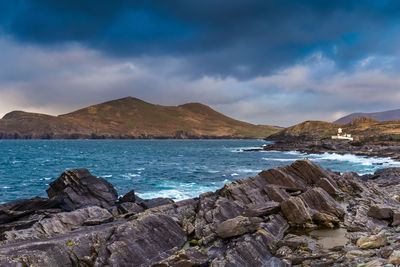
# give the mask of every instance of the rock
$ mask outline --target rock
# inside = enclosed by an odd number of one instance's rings
[[[282,202],[281,204],[281,208],[282,212],[289,221],[295,224],[300,225],[304,224],[307,222],[311,221],[311,217],[304,204],[304,203],[301,198],[297,197],[291,197],[287,200]]]
[[[114,217],[105,209],[95,206],[80,209],[70,212],[64,212],[56,214],[49,218],[45,218],[40,220],[27,229],[8,231],[4,232],[2,237],[4,242],[9,242],[19,240],[30,240],[56,236],[64,234],[77,229],[84,225],[96,225],[113,221]]]
[[[398,211],[394,211],[393,216],[393,220],[391,225],[394,226],[399,226],[400,224],[400,212]]]
[[[289,198],[290,196],[284,189],[278,186],[272,185],[268,185],[264,187],[264,190],[267,194],[270,199],[279,203]]]
[[[382,266],[381,267],[385,266],[386,262],[386,260],[384,259],[375,259],[366,263],[365,264],[364,266],[367,267],[378,267]]]
[[[346,253],[346,257],[349,258],[359,258],[357,257],[363,258],[367,258],[375,256],[375,251],[370,249],[371,250],[351,250]]]
[[[137,199],[136,203],[143,207],[143,208],[148,209],[164,205],[167,205],[175,202],[172,199],[168,198],[155,198],[153,199],[141,199],[139,202]]]
[[[392,254],[393,250],[394,250],[392,246],[387,246],[385,247],[381,247],[383,248],[379,249],[379,253],[380,257],[387,259]]]
[[[202,250],[198,248],[189,248],[178,251],[174,254],[168,258],[152,265],[152,267],[159,267],[178,266],[182,266],[182,267],[186,266],[190,267],[191,266],[199,266],[204,265],[208,262],[208,258],[209,256],[206,250]]]
[[[118,205],[118,212],[121,214],[134,213],[132,214],[138,213],[144,211],[144,208],[135,203],[131,202],[124,202]]]
[[[264,203],[257,205],[249,205],[248,209],[246,209],[245,214],[248,217],[255,217],[266,216],[272,214],[278,213],[280,210],[280,203],[273,201],[268,201]]]
[[[309,190],[303,194],[302,193],[301,198],[310,208],[320,212],[325,213],[329,215],[335,216],[339,218],[343,217],[344,213],[344,209],[324,190],[321,188],[317,187]]]
[[[379,248],[385,246],[387,243],[387,238],[385,233],[384,232],[380,232],[379,234],[366,237],[362,237],[357,241],[356,245],[362,249],[368,249]]]
[[[120,203],[129,202],[135,202],[136,200],[136,198],[134,190],[131,190],[122,197],[118,199],[119,204]]]
[[[390,264],[399,265],[400,263],[400,250],[394,250],[391,254],[388,260],[388,261]]]
[[[281,247],[276,251],[275,256],[277,256],[279,258],[283,258],[287,257],[286,258],[290,256],[293,252],[288,246],[283,246]]]
[[[260,226],[261,221],[263,220],[261,218],[253,217],[247,217],[239,216],[232,219],[229,219],[220,224],[216,229],[216,233],[219,237],[223,238],[227,238],[242,235],[249,232],[257,230]]]
[[[372,206],[371,206],[367,214],[369,216],[373,218],[384,220],[390,220],[393,216],[393,211],[391,207],[384,205],[374,205]]]
[[[61,176],[50,184],[50,188],[46,192],[51,199],[57,198],[62,201],[62,207],[67,210],[72,210],[87,206],[94,205],[105,208],[109,208],[115,204],[117,200],[117,193],[113,186],[103,178],[98,178],[90,174],[87,169],[77,169],[64,172]]]
[[[4,204],[0,204],[0,211],[32,211],[36,211],[50,209],[59,209],[60,207],[60,199],[55,198],[51,200],[47,198],[36,197],[29,199],[23,199],[10,202]],[[1,220],[0,223],[2,223]]]
[[[320,187],[326,191],[330,196],[334,197],[338,197],[343,195],[344,194],[338,187],[334,180],[326,178],[321,178],[321,179],[317,181],[316,186]]]

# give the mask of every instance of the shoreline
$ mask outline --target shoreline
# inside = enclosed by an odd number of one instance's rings
[[[356,143],[345,141],[338,141],[327,139],[323,140],[306,141],[298,140],[280,140],[276,141],[272,144],[268,144],[258,149],[249,149],[248,152],[255,151],[282,151],[280,152],[296,151],[301,153],[312,154],[334,153],[343,155],[346,154],[369,157],[385,157],[400,161],[400,145],[385,145],[375,144],[355,145]]]
[[[308,160],[297,160],[292,164],[263,171],[256,176],[237,180],[213,192],[203,193],[197,197],[176,202],[168,198],[140,199],[133,190],[119,198],[113,186],[103,178],[94,177],[85,169],[76,169],[64,172],[60,177],[51,183],[47,191],[48,197],[17,200],[0,205],[0,265],[13,266],[27,265],[38,266],[70,265],[93,266],[111,265],[116,266],[145,266],[164,267],[185,264],[189,266],[290,266],[299,264],[320,265],[356,266],[362,263],[380,262],[386,264],[400,261],[400,235],[397,227],[400,226],[400,168],[392,168],[376,171],[373,177],[362,176],[349,172],[340,174],[324,169]]]

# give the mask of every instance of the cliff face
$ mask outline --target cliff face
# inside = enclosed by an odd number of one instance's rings
[[[55,116],[17,111],[6,114],[0,121],[0,138],[43,138],[47,139],[58,138],[224,138],[255,138],[264,137],[278,130],[275,126],[259,126],[236,120],[219,113],[207,106],[199,103],[191,103],[179,106],[163,106],[151,104],[135,98],[129,97],[103,103],[85,108],[63,115]]]
[[[399,198],[400,170],[395,168],[378,171],[374,176],[360,177],[353,173],[340,174],[325,170],[307,160],[299,160],[290,165],[263,171],[256,176],[236,181],[215,192],[204,193],[197,198],[176,202],[169,199],[141,199],[132,191],[118,199],[114,188],[106,180],[94,177],[85,169],[67,171],[51,184],[47,191],[50,198],[35,198],[10,202],[0,205],[0,266],[227,266],[289,266],[299,264],[314,266],[356,266],[362,262],[375,266],[388,263],[397,264],[400,259],[400,237],[395,228],[400,225]]]

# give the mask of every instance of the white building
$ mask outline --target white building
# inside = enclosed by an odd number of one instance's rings
[[[348,134],[344,133],[343,132],[342,128],[338,128],[338,130],[337,135],[332,136],[331,138],[334,139],[348,140],[352,141],[355,139],[350,135],[352,134]]]

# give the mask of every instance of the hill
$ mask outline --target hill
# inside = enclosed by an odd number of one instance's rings
[[[400,120],[400,109],[395,109],[397,110],[392,110],[380,112],[368,113],[353,113],[339,119],[333,123],[344,124],[348,123],[357,118],[364,117],[371,118],[380,121],[393,121]]]
[[[83,108],[67,114],[56,116],[18,111],[14,111],[7,114],[0,120],[0,138],[15,139],[19,138],[28,139],[58,139],[99,138],[218,138],[258,138],[267,136],[281,129],[273,126],[265,126],[255,125],[233,119],[222,114],[205,105],[198,103],[190,103],[178,106],[164,106],[148,103],[137,98],[127,97]]]
[[[346,124],[342,124],[319,121],[306,121],[296,125],[284,129],[277,133],[271,135],[266,139],[278,141],[287,140],[297,140],[306,141],[319,140],[329,138],[337,133],[338,127],[342,128],[345,133],[351,134],[358,140],[382,141],[395,140],[400,140],[400,121],[380,121],[365,117],[357,118]]]

